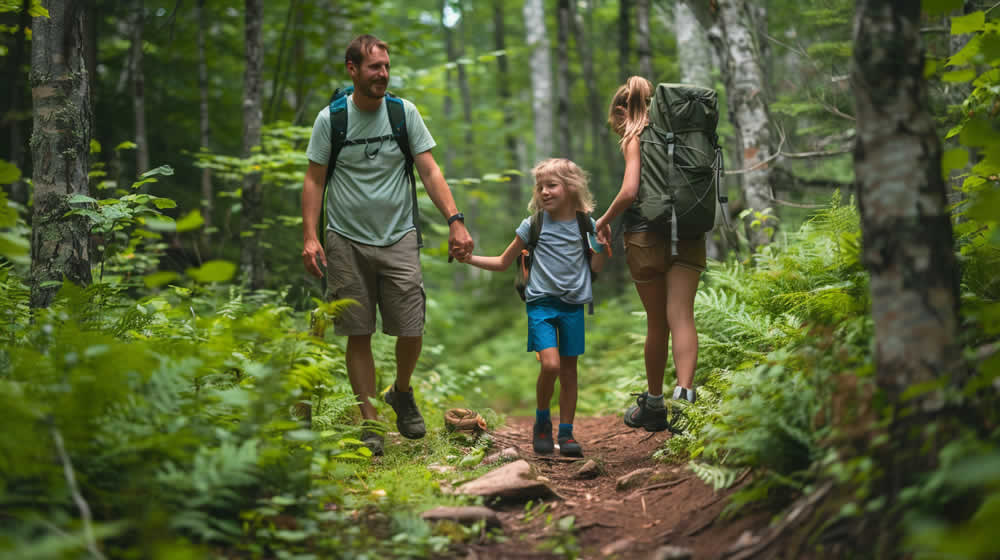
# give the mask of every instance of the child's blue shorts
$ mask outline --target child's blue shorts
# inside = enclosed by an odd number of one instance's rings
[[[526,303],[528,322],[528,352],[534,352],[558,346],[560,356],[577,356],[583,354],[585,346],[584,304],[568,304],[556,298],[545,298]]]

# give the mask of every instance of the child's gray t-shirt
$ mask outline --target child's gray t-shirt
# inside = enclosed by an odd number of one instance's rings
[[[579,227],[575,216],[567,221],[556,221],[551,218],[548,212],[542,211],[542,225],[537,245],[534,251],[530,276],[525,292],[525,299],[529,302],[547,297],[556,297],[568,304],[580,304],[589,303],[592,299],[591,273],[583,249]],[[527,244],[530,232],[530,217],[523,220],[516,230],[516,234]]]

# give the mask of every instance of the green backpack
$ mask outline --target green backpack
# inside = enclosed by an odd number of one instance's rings
[[[636,201],[640,216],[655,226],[669,230],[671,240],[695,239],[714,228],[717,202],[724,205],[727,201],[721,188],[724,165],[722,152],[716,131],[719,116],[716,90],[692,85],[662,83],[657,85],[649,106],[649,123],[639,136],[641,161],[639,189]]]

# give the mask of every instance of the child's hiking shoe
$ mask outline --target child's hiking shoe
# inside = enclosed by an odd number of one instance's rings
[[[361,440],[365,447],[366,447],[371,451],[373,456],[383,456],[384,452],[384,436],[378,432],[366,429],[361,431]]]
[[[559,445],[561,455],[569,457],[582,457],[583,455],[581,445],[571,436],[566,437],[559,437],[557,441]]]
[[[626,411],[624,417],[624,423],[628,426],[634,428],[642,427],[649,432],[656,432],[665,430],[669,428],[669,424],[665,407],[661,404],[660,406],[652,406],[647,403],[648,397],[648,390],[641,393],[632,395],[637,397],[637,404],[629,407]]]
[[[400,434],[409,439],[419,439],[425,436],[426,430],[424,421],[415,402],[413,388],[406,392],[397,391],[394,384],[385,395],[384,399],[393,409],[397,415],[396,424]]]
[[[551,454],[554,449],[552,434],[552,426],[551,421],[536,421],[533,427],[533,435],[532,442],[535,453],[542,454]]]

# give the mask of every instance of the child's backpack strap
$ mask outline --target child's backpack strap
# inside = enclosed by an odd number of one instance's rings
[[[543,218],[540,209],[532,215],[529,222],[529,227],[528,238],[526,242],[526,248],[521,250],[521,254],[517,256],[517,267],[515,281],[515,287],[522,300],[526,300],[525,290],[529,281],[530,273],[534,255],[534,250],[537,245],[540,235]]]
[[[590,247],[589,234],[594,233],[594,230],[590,215],[584,212],[577,211],[576,215],[578,226],[581,236],[581,241],[587,267],[591,276],[592,290],[593,292],[593,284],[596,279],[596,275],[591,268],[592,252]],[[594,314],[593,293],[592,298],[589,304],[588,314]]]

